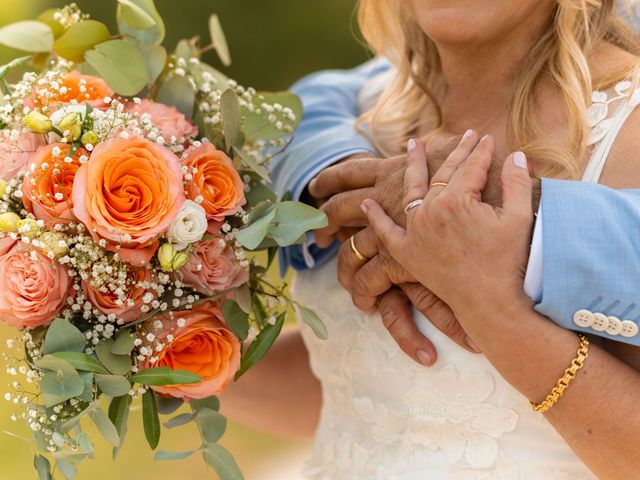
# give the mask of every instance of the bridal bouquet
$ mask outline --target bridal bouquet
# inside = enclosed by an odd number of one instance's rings
[[[152,0],[119,0],[117,8],[118,35],[74,6],[44,12],[37,20],[20,22],[0,28],[0,43],[30,53],[0,68],[0,314],[0,321],[21,331],[16,339],[7,341],[8,373],[16,378],[5,398],[17,407],[12,419],[23,419],[33,432],[38,451],[34,463],[40,479],[51,479],[53,470],[68,480],[76,477],[76,464],[93,456],[93,444],[84,427],[90,421],[117,452],[123,447],[131,403],[141,401],[145,435],[152,450],[157,448],[161,432],[160,414],[169,415],[186,402],[190,410],[165,421],[166,429],[195,421],[202,438],[199,447],[183,452],[156,451],[156,459],[183,459],[198,451],[222,479],[243,478],[231,454],[217,443],[227,427],[216,396],[263,357],[280,332],[288,309],[296,308],[321,338],[327,331],[314,313],[286,297],[285,286],[271,283],[266,274],[278,247],[297,243],[307,231],[326,224],[322,213],[297,202],[277,199],[269,188],[268,160],[287,145],[302,114],[300,101],[291,93],[261,93],[242,87],[199,59],[203,51],[215,48],[224,65],[230,63],[228,49],[217,16],[210,17],[212,45],[200,47],[198,39],[184,40],[169,54],[162,45],[165,28]]]

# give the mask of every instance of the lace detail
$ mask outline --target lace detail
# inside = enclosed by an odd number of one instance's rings
[[[634,92],[631,89],[632,85],[631,81],[625,80],[616,84],[612,92],[608,93],[604,91],[594,91],[592,94],[592,104],[588,110],[587,115],[587,123],[591,130],[588,141],[588,145],[593,145],[603,139],[610,130],[613,125],[614,119],[609,117],[610,105],[628,97]]]
[[[318,480],[477,480],[549,480],[552,472],[566,473],[568,480],[594,479],[543,417],[532,412],[527,400],[508,384],[483,356],[470,354],[443,336],[422,318],[418,326],[435,344],[439,354],[439,362],[433,368],[423,368],[408,358],[391,339],[378,317],[366,316],[353,307],[350,298],[336,281],[335,260],[313,271],[299,274],[294,283],[294,292],[299,301],[315,309],[327,324],[330,339],[319,341],[305,325],[301,328],[310,353],[311,367],[323,385],[323,409],[314,449],[314,458],[308,462],[304,472],[307,478]],[[539,477],[540,472],[548,472],[547,476]]]

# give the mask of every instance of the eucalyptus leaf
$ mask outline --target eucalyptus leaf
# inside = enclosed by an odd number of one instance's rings
[[[160,414],[167,415],[173,413],[181,407],[184,403],[182,399],[171,397],[156,396],[157,404],[157,408]]]
[[[120,4],[121,10],[120,14],[123,21],[129,26],[135,29],[147,29],[153,27],[156,23],[153,17],[137,4],[130,0],[117,0]]]
[[[294,122],[286,118],[286,122],[295,128],[299,123],[302,118],[303,112],[302,102],[298,96],[290,92],[259,92],[254,95],[252,103],[254,104],[254,112],[247,109],[243,109],[244,121],[244,133],[249,140],[275,140],[291,133],[276,128],[267,118],[269,114],[262,109],[262,103],[272,104],[277,103],[287,108],[291,109],[296,118]],[[280,113],[274,112],[275,115],[285,121],[284,116]],[[256,113],[256,110],[261,110],[261,113]]]
[[[66,29],[59,21],[55,19],[55,15],[61,10],[58,9],[47,9],[39,15],[36,19],[41,22],[44,23],[50,27],[55,38],[59,38],[66,30]]]
[[[80,377],[84,383],[84,388],[82,393],[78,397],[79,399],[87,402],[91,402],[94,397],[94,372],[80,371],[82,372],[78,372]]]
[[[123,375],[127,374],[132,367],[130,355],[119,355],[112,353],[111,349],[114,344],[114,340],[101,340],[95,347],[95,353],[100,361],[112,374]]]
[[[166,428],[170,429],[185,425],[186,424],[192,422],[195,418],[197,414],[191,413],[183,413],[172,418],[163,424]]]
[[[220,409],[220,401],[217,396],[212,396],[204,399],[194,399],[189,402],[189,404],[194,411],[204,408],[206,408],[217,411]]]
[[[56,318],[51,324],[46,334],[44,344],[44,355],[60,351],[71,352],[82,352],[86,344],[86,338],[80,331],[67,320],[62,318]]]
[[[251,297],[252,293],[248,285],[244,284],[236,289],[234,293],[235,299],[239,306],[244,312],[249,313],[251,312]]]
[[[101,408],[95,408],[89,415],[101,434],[112,446],[117,447],[120,445],[120,439],[116,428],[107,415]]]
[[[149,79],[143,55],[135,46],[124,40],[118,39],[97,44],[94,49],[85,52],[85,59],[95,69],[111,88],[118,93],[125,96],[132,96],[138,93],[149,83]]]
[[[235,300],[226,300],[222,306],[222,311],[224,319],[235,335],[242,341],[246,340],[248,336],[249,326],[249,314],[243,310]]]
[[[71,463],[61,459],[56,460],[56,465],[58,469],[62,474],[66,480],[72,480],[76,478],[77,474],[77,467]]]
[[[150,83],[154,83],[163,71],[167,60],[167,52],[165,48],[158,45],[143,44],[137,46],[145,59],[145,64],[147,71],[147,75]]]
[[[174,53],[177,58],[181,58],[188,62],[192,58],[200,58],[200,50],[197,45],[197,41],[193,39],[180,39],[177,44]]]
[[[326,325],[314,311],[307,308],[303,306],[298,304],[297,306],[302,318],[303,322],[310,326],[313,331],[318,338],[324,340],[328,339],[328,333]]]
[[[208,408],[203,408],[197,411],[196,422],[200,429],[202,437],[206,442],[217,442],[223,435],[226,429],[227,424],[227,420],[223,415],[216,411]]]
[[[125,9],[122,3],[118,3],[117,14],[117,20],[119,31],[124,37],[132,40],[139,44],[149,44],[160,45],[164,39],[165,33],[165,25],[161,17],[156,8],[153,0],[130,0],[129,4],[133,4],[139,7],[151,17],[154,21],[154,25],[148,28],[137,28],[129,24],[125,15]]]
[[[54,40],[54,35],[50,26],[42,22],[31,20],[26,20],[7,25],[0,29],[0,44],[23,51],[32,52],[47,52],[51,51]]]
[[[135,383],[145,385],[160,386],[186,384],[192,384],[200,382],[202,378],[194,373],[182,370],[173,370],[166,366],[144,369],[142,370],[131,377],[131,380]]]
[[[218,16],[214,14],[209,17],[209,30],[212,42],[213,45],[223,65],[228,66],[231,64],[231,58],[227,41]]]
[[[235,377],[237,381],[246,371],[260,361],[264,357],[271,347],[280,333],[283,325],[286,313],[282,312],[276,319],[276,322],[272,325],[268,325],[258,334],[242,357],[241,362],[241,366]]]
[[[169,460],[182,460],[187,458],[199,450],[194,450],[179,452],[174,452],[159,450],[154,454],[154,460],[160,461]]]
[[[123,329],[118,332],[112,345],[111,344],[110,352],[116,355],[129,355],[133,349],[135,345],[135,341],[136,337],[132,335],[131,331],[128,329]]]
[[[65,361],[73,366],[76,370],[106,374],[109,372],[95,359],[91,356],[81,352],[55,352],[49,355],[51,356]]]
[[[53,48],[57,55],[67,60],[77,63],[82,63],[84,60],[84,53],[92,48],[96,45],[109,40],[111,36],[107,26],[100,22],[93,20],[83,20],[69,27],[64,34],[54,42]]]
[[[127,431],[130,408],[132,397],[129,395],[124,395],[112,399],[109,407],[108,414],[111,421],[114,425],[120,439],[120,443],[118,447],[114,447],[112,456],[115,459],[123,445]]]
[[[214,469],[220,478],[220,480],[245,480],[235,460],[230,452],[220,445],[215,443],[208,444],[203,452],[203,456],[208,465]]]
[[[261,217],[250,223],[236,233],[236,238],[243,246],[249,250],[253,250],[260,245],[262,241],[268,234],[271,227],[271,222],[276,218],[276,207],[274,205]]]
[[[29,56],[25,56],[17,58],[4,65],[0,66],[0,80],[4,79],[11,71],[20,66],[26,63],[33,58],[30,54]]]
[[[195,103],[195,90],[187,78],[179,76],[173,75],[161,84],[156,97],[156,101],[166,105],[173,106],[179,111],[189,117],[192,117]]]
[[[160,428],[160,423],[154,394],[153,390],[149,389],[143,394],[142,400],[143,412],[142,416],[143,418],[143,425],[146,439],[151,447],[154,451],[159,442],[161,429]]]
[[[38,475],[39,480],[52,480],[51,467],[49,460],[45,457],[41,455],[34,455],[34,466]]]
[[[256,205],[264,201],[275,202],[277,201],[277,197],[275,193],[269,188],[261,182],[253,182],[249,191],[245,193],[246,198],[249,205]]]
[[[328,226],[328,220],[325,213],[315,208],[301,202],[293,201],[286,201],[278,204],[274,218],[269,229],[269,237],[276,241],[279,246],[283,247],[294,244],[305,232]]]
[[[253,171],[258,174],[261,178],[270,183],[271,183],[271,179],[268,171],[262,166],[258,164],[254,158],[247,154],[246,154],[239,149],[235,147],[233,147],[235,154],[241,159],[243,163]]]
[[[98,386],[102,392],[112,397],[126,396],[131,388],[131,384],[124,376],[118,375],[110,375],[96,374],[95,379]]]
[[[237,144],[241,133],[241,110],[239,100],[236,93],[233,89],[229,88],[221,94],[220,104],[222,120],[222,127],[225,139],[226,149],[230,153]]]
[[[40,390],[44,405],[50,407],[74,397],[81,395],[85,387],[85,383],[73,367],[66,362],[58,359],[57,369],[45,371],[40,382]]]

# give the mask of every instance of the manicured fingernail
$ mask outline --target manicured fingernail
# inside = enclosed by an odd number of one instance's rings
[[[415,149],[416,145],[416,140],[412,138],[408,140],[407,145],[407,151],[410,152]]]
[[[482,142],[488,138],[489,137],[488,133],[487,135],[485,135],[481,138],[480,142]]]
[[[527,160],[526,156],[523,152],[519,151],[515,152],[514,152],[512,156],[513,162],[516,166],[523,169],[527,169]]]
[[[362,211],[366,214],[368,210],[368,209],[365,203],[363,203],[365,202],[361,203],[360,207]]]
[[[472,129],[468,129],[464,134],[462,138],[465,139],[469,137],[474,134],[474,130]]]
[[[423,350],[419,350],[415,353],[420,363],[425,366],[430,366],[432,361],[432,357],[427,351]]]
[[[466,336],[465,339],[465,341],[470,348],[476,353],[481,353],[481,351],[480,349],[470,337]]]

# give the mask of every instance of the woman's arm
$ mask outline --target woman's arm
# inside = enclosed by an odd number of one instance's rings
[[[297,327],[291,326],[284,330],[265,358],[245,374],[222,395],[222,408],[224,414],[239,422],[269,433],[292,437],[309,437],[313,435],[318,421],[321,403],[321,392],[320,383],[310,370],[308,354],[300,333]]]

